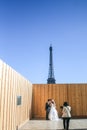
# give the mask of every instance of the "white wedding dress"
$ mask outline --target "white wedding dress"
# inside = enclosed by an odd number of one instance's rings
[[[51,108],[48,116],[49,120],[55,120],[53,121],[59,120],[58,113],[53,103],[51,106]]]

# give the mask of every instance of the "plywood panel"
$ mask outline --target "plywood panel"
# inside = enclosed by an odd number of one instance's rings
[[[41,101],[40,99],[41,103],[41,112],[42,118],[45,113],[45,101],[44,103],[45,100],[44,93],[45,95],[44,90],[44,84],[42,88],[41,86],[41,92],[40,90],[41,96]]]
[[[45,118],[45,112],[43,108],[44,108],[44,104],[45,104],[45,102],[47,101],[48,98],[51,98],[54,99],[56,103],[56,107],[60,117],[61,116],[61,109],[60,108],[61,105],[63,105],[63,103],[64,101],[67,101],[70,105],[72,107],[72,116],[74,117],[75,116],[75,117],[80,117],[81,116],[82,117],[82,116],[87,116],[87,103],[86,103],[86,95],[87,95],[87,84],[45,84],[45,85],[44,84],[41,85],[41,84],[39,85],[38,84],[33,84],[33,87],[35,91],[33,91],[33,95],[35,97],[35,100],[33,100],[33,103],[32,106],[35,106],[35,107],[33,107],[33,117],[37,118],[38,117],[38,118],[44,117]],[[39,102],[37,101],[38,97],[40,98]],[[38,107],[35,101],[35,100],[38,102]],[[37,109],[39,109],[39,111],[37,111],[37,113],[35,113]],[[36,115],[34,115],[34,112]],[[40,89],[40,91],[38,89]],[[41,93],[39,94],[39,92]],[[38,87],[38,86],[40,86]],[[38,93],[38,95],[37,94]],[[36,105],[35,105],[36,104]]]
[[[87,101],[86,97],[87,95],[86,91],[87,93],[87,86],[85,84],[81,86],[81,93],[82,97],[81,95],[82,103],[81,105],[83,106],[82,109],[82,115],[84,115],[84,117],[87,112],[87,104],[86,106],[87,102],[86,99]]]
[[[75,116],[87,116],[86,110],[87,110],[86,102],[87,88],[87,84],[72,84],[68,86],[68,95],[69,101],[72,107],[72,115]]]
[[[18,73],[5,63],[4,62],[0,60],[0,130],[16,130],[17,126],[19,127],[19,126],[27,120],[29,120],[30,116],[31,108],[32,92],[32,84],[22,76]],[[22,98],[22,104],[19,106],[17,106],[17,97],[19,94]]]
[[[76,115],[76,85],[74,84],[70,84],[72,85],[68,85],[68,97],[69,103],[72,107],[72,114],[73,116]]]

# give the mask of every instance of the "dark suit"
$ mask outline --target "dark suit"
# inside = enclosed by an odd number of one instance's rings
[[[49,104],[48,103],[47,101],[45,105],[46,115],[46,120],[50,120],[48,118],[49,111],[50,113],[50,108],[51,108]]]

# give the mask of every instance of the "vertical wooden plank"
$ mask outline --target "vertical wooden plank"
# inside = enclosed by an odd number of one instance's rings
[[[75,91],[76,85],[75,84],[71,84],[69,85],[68,94],[68,99],[70,104],[70,98],[71,100],[72,113],[73,117],[75,115],[76,105],[75,106],[76,98],[76,92],[75,94],[76,89]]]
[[[35,94],[34,90],[35,86],[34,88],[35,85],[33,83],[32,90],[32,118],[34,118],[35,112],[34,108],[35,106],[34,107],[35,103]]]
[[[15,73],[14,76],[15,74],[14,81],[15,93],[15,114],[16,112],[15,121],[15,125],[16,123],[15,127],[17,127],[18,126],[17,121],[17,113],[18,115],[17,110],[17,80],[16,71]]]
[[[16,110],[16,76],[14,72],[13,71],[12,69],[13,77],[13,130],[17,129],[16,128],[16,114],[15,116]]]
[[[1,92],[1,121],[2,121],[1,125],[1,129],[4,130],[5,130],[4,126],[5,128],[4,123],[5,123],[4,120],[4,108],[5,96],[4,97],[5,93],[5,84],[4,86],[5,80],[5,65],[3,63],[2,75],[2,79]]]
[[[41,117],[44,117],[45,116],[45,102],[44,102],[44,83],[43,86],[40,86],[41,90],[40,92],[41,92],[41,100],[40,100],[41,101]],[[42,91],[42,92],[41,91]]]
[[[48,99],[48,93],[47,95],[48,89],[47,91],[47,86],[48,85],[44,84],[44,102],[46,103]]]
[[[85,116],[87,110],[86,107],[86,92],[85,85],[84,83],[81,87],[82,93],[82,115]]]
[[[37,118],[40,116],[38,112],[40,111],[41,113],[41,109],[39,109],[39,102],[41,105],[41,96],[42,92],[40,87],[40,83],[37,90],[37,85],[36,87],[37,97],[39,98],[36,99],[37,105],[36,104],[37,110],[36,114],[37,112]]]
[[[54,90],[55,94],[54,92],[55,98],[56,99],[54,99],[56,104],[56,108],[58,111],[58,107],[59,101],[58,103],[59,92],[59,88],[57,84],[55,87],[55,92]]]
[[[35,106],[34,107],[35,104],[35,94],[34,87],[35,89],[35,84],[33,84],[32,89],[32,118],[34,118],[35,112],[35,108],[34,110]]]
[[[87,84],[85,84],[85,96],[86,98],[87,96]],[[85,97],[85,101],[86,106],[85,111],[86,111],[85,115],[87,115],[87,102]]]
[[[51,84],[48,84],[48,98],[51,99]]]
[[[45,106],[45,104],[47,100],[45,95],[47,95],[46,92],[46,86],[45,85],[47,84],[44,84],[44,89],[43,98],[44,96],[43,101],[44,99],[43,108],[43,119],[46,115]]]
[[[52,88],[52,97],[54,100],[55,102],[55,89],[56,85],[54,84]]]
[[[36,85],[33,86],[34,97],[34,101],[33,99],[34,103],[33,101],[34,113],[34,118],[36,116],[37,112],[37,107],[36,100],[37,96],[36,93],[37,95]]]
[[[2,90],[2,76],[3,64],[1,60],[0,61],[0,130],[2,130],[2,124],[1,111],[1,102]]]
[[[28,92],[28,100],[29,100],[29,104],[28,104],[29,109],[28,110],[29,110],[29,114],[28,115],[30,120],[32,118],[33,85],[30,82],[26,82],[29,83],[27,84],[29,89],[28,88],[29,92]],[[29,84],[29,85],[28,84]]]
[[[7,130],[8,130],[7,124],[8,120],[7,122],[7,114],[8,110],[7,112],[7,107],[8,103],[7,105],[8,101],[7,103],[8,99],[7,101],[8,97],[8,86],[9,72],[9,67],[8,66],[4,67],[6,68],[5,73],[5,83],[4,81],[5,91],[4,89],[5,93],[4,98],[5,98],[4,105],[4,127],[7,128]]]
[[[81,112],[79,108],[81,108],[80,101],[81,96],[80,93],[81,86],[79,85],[77,85],[76,88],[76,112],[77,116],[81,115]]]
[[[13,115],[12,111],[13,107],[12,106],[13,99],[12,98],[12,91],[13,93],[12,86],[12,69],[9,77],[10,81],[10,88],[9,101],[9,107],[10,119],[10,129],[14,129],[12,127],[13,120],[12,119],[12,113]]]
[[[15,99],[15,81],[14,83],[15,79],[14,81],[15,75],[14,77],[14,72],[9,66],[9,71],[11,78],[10,76],[11,82],[11,84],[10,84],[12,92],[11,93],[11,106],[12,104],[11,108],[10,112],[11,110],[11,121],[12,127],[11,125],[12,129],[15,129],[15,124],[16,126],[15,121],[15,112],[16,114],[15,107],[15,102],[16,104]]]
[[[72,91],[70,85],[69,83],[67,86],[67,99],[69,103],[70,106],[72,103],[72,98],[71,94],[72,96]],[[71,97],[70,98],[70,96],[71,96]]]
[[[48,89],[47,84],[44,84],[44,111],[45,109],[44,119],[46,117],[46,113],[45,106],[48,99]]]

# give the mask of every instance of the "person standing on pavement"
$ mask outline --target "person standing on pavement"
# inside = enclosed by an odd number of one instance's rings
[[[63,105],[62,113],[63,123],[64,129],[68,130],[69,128],[69,124],[71,116],[71,108],[67,102],[64,102]]]
[[[45,105],[46,115],[46,120],[49,120],[48,116],[51,108],[51,99],[48,99],[48,100]]]

